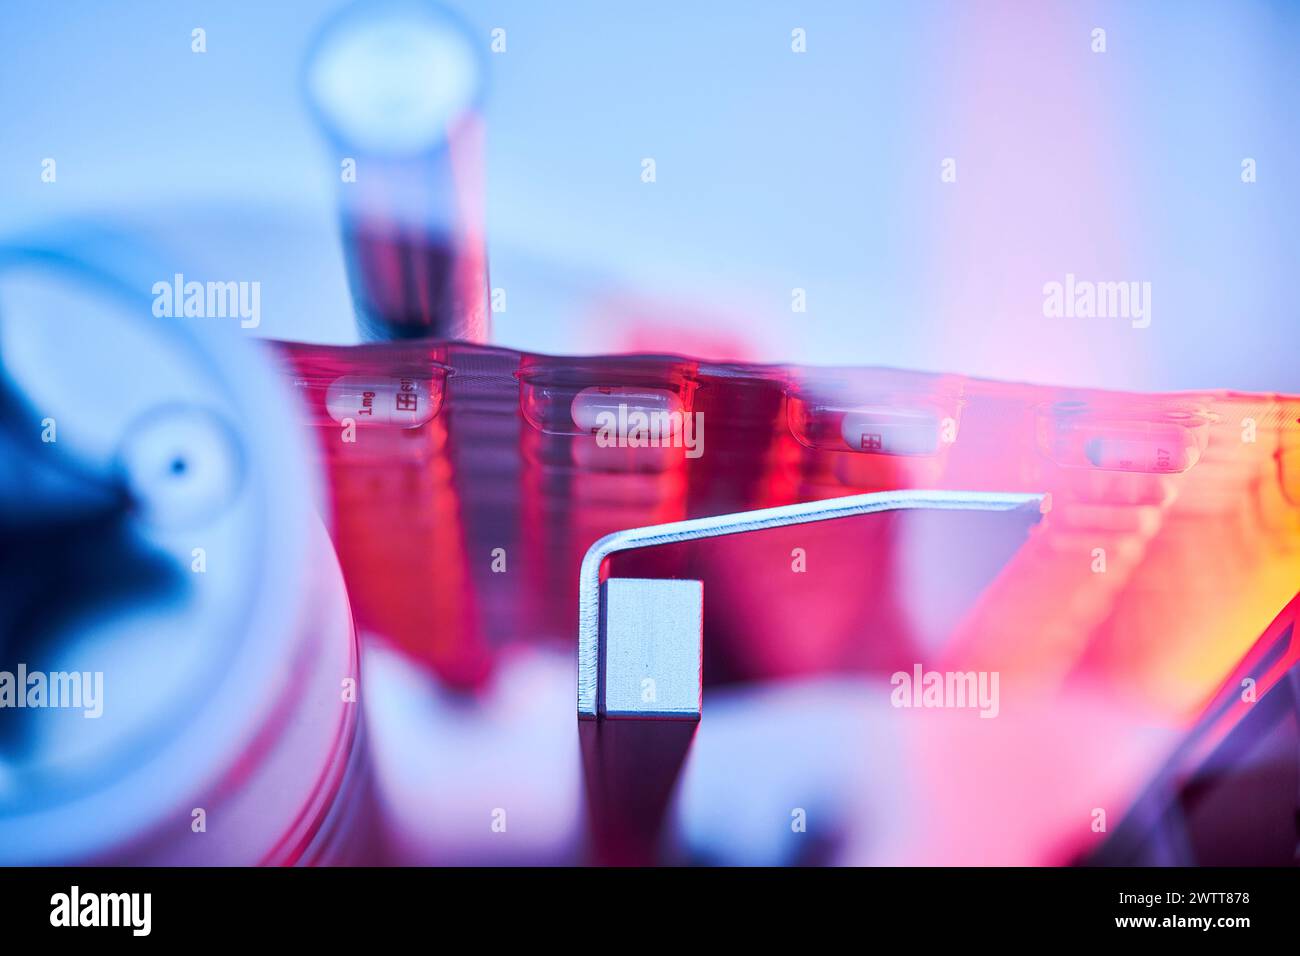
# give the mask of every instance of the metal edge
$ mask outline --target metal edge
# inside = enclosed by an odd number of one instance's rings
[[[996,511],[1035,510],[1040,516],[1050,509],[1050,496],[1044,493],[1019,493],[901,490],[863,494],[660,524],[614,532],[596,541],[585,555],[580,568],[577,710],[579,720],[594,720],[598,717],[599,681],[600,570],[604,560],[614,553],[640,548],[887,511],[928,509],[945,510]]]

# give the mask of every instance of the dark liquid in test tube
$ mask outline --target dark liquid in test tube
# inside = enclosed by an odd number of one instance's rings
[[[431,3],[405,2],[351,7],[324,30],[308,62],[307,92],[340,159],[341,232],[350,284],[362,337],[368,340],[439,338],[483,343],[489,334],[488,292],[483,224],[482,125],[477,109],[482,71],[479,55],[460,24]]]

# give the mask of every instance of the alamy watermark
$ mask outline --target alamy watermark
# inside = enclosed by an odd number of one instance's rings
[[[897,708],[978,709],[980,718],[996,718],[1000,710],[999,689],[1000,679],[998,671],[927,671],[917,662],[911,672],[897,671],[891,677],[891,704]]]
[[[34,708],[81,709],[85,718],[96,719],[102,716],[104,699],[103,691],[104,677],[103,672],[52,672],[30,671],[24,663],[18,663],[16,671],[0,670],[0,708]]]
[[[260,281],[186,281],[183,273],[176,273],[171,282],[161,281],[154,283],[151,290],[154,297],[153,315],[161,317],[239,318],[241,329],[257,328],[260,324]]]
[[[1050,318],[1083,318],[1128,319],[1134,329],[1145,329],[1151,325],[1151,283],[1147,281],[1100,281],[1080,280],[1072,273],[1067,273],[1064,282],[1050,281],[1043,285],[1043,316]]]
[[[138,937],[150,935],[152,894],[148,892],[116,893],[83,892],[74,884],[67,893],[56,893],[51,898],[50,925],[54,927],[122,927],[131,929],[133,935]]]
[[[704,431],[703,412],[685,413],[681,411],[661,409],[647,410],[620,403],[616,409],[601,410],[595,417],[596,442],[601,447],[661,447],[682,448],[686,458],[697,459],[704,454]]]

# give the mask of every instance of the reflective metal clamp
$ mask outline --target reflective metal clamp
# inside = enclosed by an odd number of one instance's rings
[[[598,717],[699,720],[701,709],[703,584],[693,580],[614,578],[601,582],[603,561],[615,552],[887,511],[926,509],[984,511],[1048,510],[1049,500],[1045,494],[904,490],[851,496],[624,530],[603,537],[586,552],[580,571],[580,585],[577,712],[579,719],[592,720]]]

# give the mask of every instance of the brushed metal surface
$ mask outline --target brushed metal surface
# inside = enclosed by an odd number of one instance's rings
[[[676,579],[610,578],[602,584],[601,624],[603,629],[604,711],[605,717],[625,717],[697,719],[700,713],[702,662],[703,588],[701,581]]]

